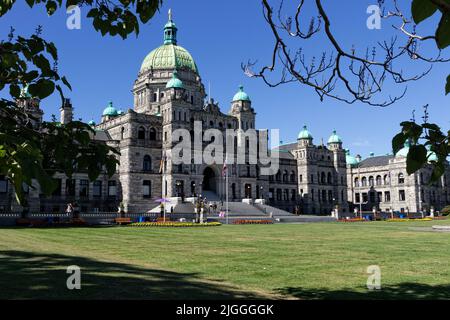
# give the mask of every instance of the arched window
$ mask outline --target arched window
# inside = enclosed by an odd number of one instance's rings
[[[360,186],[359,183],[359,179],[357,176],[354,180],[354,187],[359,187]]]
[[[322,184],[325,184],[326,182],[326,176],[324,172],[322,172],[321,175],[321,180],[320,180]]]
[[[365,177],[363,177],[361,181],[362,182],[362,186],[367,186],[367,178]]]
[[[403,173],[400,173],[398,176],[398,182],[399,184],[403,184],[405,183],[405,179]]]
[[[328,172],[327,177],[327,182],[328,184],[332,184],[332,176],[330,172]]]
[[[155,128],[151,128],[149,132],[149,140],[153,141],[157,140],[157,132]]]
[[[294,171],[291,171],[290,178],[290,182],[295,183],[296,179],[296,175]]]
[[[388,175],[384,175],[383,179],[384,181],[384,185],[389,185],[390,184],[390,180]]]
[[[138,139],[143,140],[145,139],[145,129],[144,127],[140,127],[138,130]]]
[[[276,181],[281,181],[281,173],[279,169],[277,173],[276,174],[276,178],[275,176]]]
[[[152,97],[152,101],[155,102],[157,102],[157,97],[158,97],[157,93],[153,93]]]
[[[371,176],[369,178],[369,186],[373,187],[374,185],[374,178],[375,177]]]
[[[125,129],[123,126],[121,129],[121,140],[125,139],[124,138],[124,135]]]
[[[376,178],[376,185],[378,186],[382,185],[382,178],[379,174]]]
[[[288,173],[285,169],[283,172],[283,182],[288,182]]]

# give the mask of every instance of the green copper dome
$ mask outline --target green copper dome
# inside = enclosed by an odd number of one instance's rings
[[[94,120],[90,120],[88,123],[88,125],[93,126],[97,125],[96,124]]]
[[[350,151],[351,150],[346,149],[346,161],[347,165],[354,166],[358,164],[358,160],[355,157],[351,156]]]
[[[178,77],[177,71],[175,70],[174,70],[172,75],[172,79],[166,84],[166,88],[174,88],[183,89],[184,87],[183,83],[182,82]]]
[[[244,92],[244,88],[241,84],[239,87],[239,91],[235,94],[232,101],[246,101],[251,102],[250,98],[247,93]]]
[[[328,144],[337,143],[342,143],[342,140],[337,134],[335,129],[332,134],[328,140]]]
[[[307,129],[307,127],[308,126],[304,125],[302,131],[301,130],[298,136],[298,139],[313,139],[312,135],[311,134]]]
[[[103,114],[103,116],[117,116],[118,114],[118,113],[117,109],[113,107],[113,103],[111,102],[109,102],[108,107],[104,109]]]
[[[397,152],[395,156],[398,157],[404,157],[406,158],[408,154],[410,147],[410,141],[408,140],[404,143],[404,147]]]
[[[431,146],[427,146],[428,151],[427,154],[427,159],[428,163],[435,162],[439,161],[438,160],[437,154],[433,151],[431,151]]]
[[[169,20],[164,29],[164,45],[161,46],[155,49],[148,54],[142,63],[140,71],[142,72],[149,69],[188,69],[193,71],[198,74],[198,69],[194,60],[188,51],[182,47],[177,45],[177,28],[173,22],[171,13],[169,10]]]
[[[198,73],[197,67],[192,57],[188,51],[180,46],[172,44],[167,44],[155,49],[148,54],[144,60],[141,66],[141,72],[148,69],[181,69],[186,68]]]

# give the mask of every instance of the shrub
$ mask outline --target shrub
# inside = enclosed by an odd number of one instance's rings
[[[221,224],[222,223],[216,222],[210,222],[199,224],[201,223],[185,222],[138,222],[136,223],[132,223],[127,226],[132,227],[203,227],[220,226]]]
[[[272,224],[274,223],[273,220],[249,220],[241,219],[239,220],[235,220],[234,219],[233,224],[240,224],[238,225],[247,224]]]
[[[450,205],[449,205],[445,207],[441,210],[441,214],[444,216],[449,216],[450,214]]]

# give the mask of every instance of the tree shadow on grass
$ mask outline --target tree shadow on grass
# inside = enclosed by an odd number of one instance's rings
[[[69,256],[65,255],[16,251],[0,251],[0,299],[253,299],[264,298],[256,294],[240,291],[228,285],[215,282],[210,282],[200,279],[196,273],[179,273],[161,270],[142,268],[127,264],[99,261],[83,257]],[[81,290],[67,290],[66,282],[70,274],[66,274],[67,266],[75,265],[81,267]]]
[[[369,290],[365,287],[357,288],[346,288],[339,290],[332,290],[324,288],[312,288],[288,287],[275,290],[276,293],[301,299],[314,300],[416,300],[421,299],[428,300],[432,299],[433,300],[450,299],[450,284],[444,284],[435,286],[417,283],[400,283],[400,284],[389,286],[382,286],[380,290]]]

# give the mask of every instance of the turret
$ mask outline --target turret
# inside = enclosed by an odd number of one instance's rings
[[[39,127],[42,122],[43,115],[43,111],[40,107],[40,99],[31,96],[28,91],[28,85],[21,90],[19,99],[17,99],[17,105],[22,108],[32,117],[31,122],[35,128]]]
[[[256,114],[253,109],[251,105],[251,101],[248,95],[244,90],[243,86],[241,85],[238,92],[234,96],[232,102],[230,114],[238,119],[238,128],[245,131],[249,129],[255,129],[255,116]]]
[[[313,137],[309,131],[308,130],[306,125],[304,125],[298,136],[298,146],[299,148],[313,145]]]
[[[338,150],[342,149],[342,142],[341,138],[337,135],[336,130],[335,131],[334,129],[332,134],[328,140],[327,145],[330,150]]]
[[[66,98],[64,98],[63,104],[60,109],[60,122],[63,124],[67,124],[73,121],[73,108],[70,99]]]

